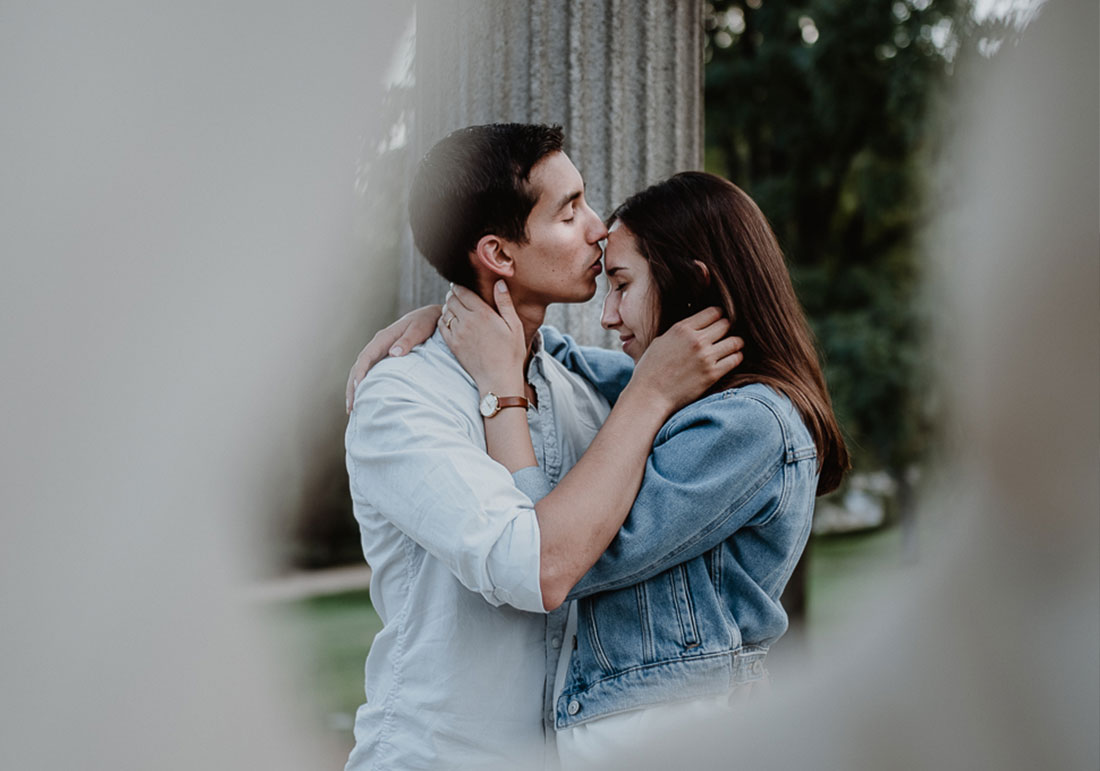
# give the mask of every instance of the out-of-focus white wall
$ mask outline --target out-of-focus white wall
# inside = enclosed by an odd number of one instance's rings
[[[376,133],[383,74],[411,11],[401,2],[245,2],[3,3],[0,10],[0,356],[3,383],[0,416],[0,767],[110,769],[321,768],[342,762],[298,703],[280,640],[268,640],[235,590],[263,569],[269,548],[260,525],[297,504],[303,441],[321,410],[342,415],[342,375],[373,318],[392,315],[395,269],[374,255],[354,188],[363,137]]]

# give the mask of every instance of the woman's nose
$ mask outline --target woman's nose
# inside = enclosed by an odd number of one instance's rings
[[[609,293],[605,299],[601,319],[601,324],[604,329],[612,329],[621,323],[617,311],[617,304],[614,299],[614,293],[609,290]]]

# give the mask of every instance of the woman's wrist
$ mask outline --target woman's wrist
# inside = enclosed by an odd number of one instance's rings
[[[645,380],[632,379],[626,386],[616,402],[616,406],[621,405],[637,414],[650,415],[662,425],[676,410],[677,405],[673,401],[669,395],[656,385],[652,385]]]
[[[525,392],[525,381],[523,377],[518,375],[485,377],[476,379],[480,397],[482,397],[491,392],[499,396],[523,396]]]

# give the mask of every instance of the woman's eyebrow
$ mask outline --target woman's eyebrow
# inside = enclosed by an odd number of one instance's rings
[[[609,277],[619,272],[627,269],[627,266],[617,266],[615,267],[606,268],[606,273]]]

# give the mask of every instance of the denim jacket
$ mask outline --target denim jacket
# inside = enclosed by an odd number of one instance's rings
[[[769,647],[786,631],[788,621],[779,599],[809,536],[818,479],[816,448],[799,414],[789,400],[766,385],[754,384],[707,396],[678,411],[659,431],[648,459],[642,485],[626,521],[609,547],[568,596],[578,600],[577,633],[565,686],[555,706],[554,723],[559,730],[600,717],[665,702],[722,693],[764,676],[763,659]],[[572,369],[590,378],[612,402],[626,384],[621,354],[580,346],[551,328],[543,328],[546,350]],[[531,496],[541,498],[548,486]]]

